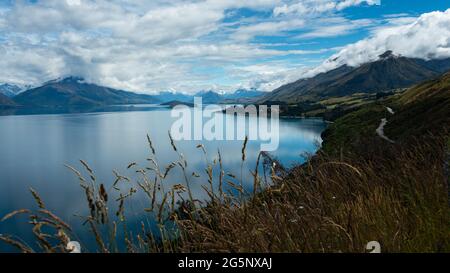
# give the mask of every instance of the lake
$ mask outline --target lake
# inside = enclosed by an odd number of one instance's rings
[[[137,162],[138,166],[147,166],[150,152],[146,137],[147,133],[151,137],[160,166],[166,166],[178,158],[171,146],[168,135],[172,122],[176,119],[171,118],[169,109],[158,107],[149,107],[144,109],[136,108],[132,111],[37,115],[18,115],[0,116],[0,217],[14,210],[24,208],[37,208],[28,189],[31,187],[39,193],[47,207],[72,225],[79,236],[87,248],[93,248],[92,240],[81,226],[81,220],[76,215],[87,215],[87,207],[84,194],[75,175],[63,165],[67,164],[81,170],[80,159],[85,160],[94,171],[97,179],[109,189],[116,178],[111,170],[116,170],[123,175],[135,178],[136,172],[126,168],[132,162]],[[269,153],[287,167],[304,162],[304,154],[316,152],[321,142],[320,135],[327,125],[321,119],[281,119],[280,124],[280,145],[277,151]],[[216,158],[218,149],[222,154],[225,171],[240,175],[242,141],[203,141],[209,160]],[[205,157],[200,149],[196,148],[200,141],[180,141],[175,143],[189,163],[189,173],[196,172],[204,177],[199,179],[204,182]],[[30,227],[27,223],[27,217],[23,215],[0,223],[0,234],[14,234],[27,241],[31,241]],[[249,187],[254,183],[248,170],[253,170],[260,147],[260,141],[249,141],[247,148],[247,158],[243,168],[245,187]],[[138,196],[136,203],[130,205],[136,213],[136,222],[146,205],[144,199]],[[201,182],[193,183],[194,194],[199,198],[206,198]],[[183,183],[180,171],[173,171],[167,179],[174,184]],[[11,251],[10,247],[0,242],[0,251]],[[247,117],[249,124],[256,122],[255,118]],[[128,220],[133,220],[133,215],[129,215]]]

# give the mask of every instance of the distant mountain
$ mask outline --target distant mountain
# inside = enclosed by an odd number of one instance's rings
[[[11,98],[15,96],[23,90],[21,87],[15,85],[9,84],[0,84],[0,94],[2,94],[6,96]]]
[[[291,102],[299,102],[309,100],[315,100],[330,97],[337,97],[349,95],[357,93],[375,93],[387,91],[400,88],[406,88],[426,80],[434,78],[440,75],[444,72],[450,69],[450,59],[434,60],[429,61],[404,57],[395,55],[390,51],[380,55],[378,60],[374,62],[364,64],[358,67],[343,66],[325,73],[322,73],[312,78],[300,80],[283,86],[275,90],[262,98],[260,102],[274,101]]]
[[[208,104],[220,103],[223,99],[222,95],[219,94],[213,91],[201,91],[193,95],[188,95],[180,93],[164,92],[159,93],[161,94],[155,95],[155,98],[159,100],[163,105],[175,103],[193,103],[194,101],[194,97],[201,97],[203,101],[203,103]]]
[[[52,107],[81,106],[135,104],[158,103],[159,101],[152,96],[123,91],[88,83],[81,78],[73,77],[69,77],[64,79],[56,80],[48,82],[40,87],[28,90],[18,95],[13,98],[17,104],[27,106]]]
[[[258,91],[254,89],[247,90],[245,89],[237,89],[234,93],[224,94],[220,94],[212,90],[208,91],[201,91],[193,95],[189,95],[180,93],[164,92],[154,96],[157,99],[164,105],[167,103],[194,103],[194,97],[201,97],[204,104],[227,103],[244,103],[249,102],[255,99],[255,98],[263,96],[267,92]]]
[[[193,100],[193,96],[180,93],[168,92],[161,92],[157,95],[154,95],[154,97],[162,103],[173,102],[173,101],[180,102],[192,102]]]
[[[5,95],[1,93],[0,94],[0,107],[10,106],[14,106],[15,105],[14,101]]]
[[[165,102],[160,105],[171,107],[172,108],[177,106],[182,105],[190,107],[194,107],[195,106],[194,103],[190,102],[180,101],[174,100],[176,101]]]
[[[251,90],[243,89],[239,89],[234,92],[235,93],[228,94],[224,94],[223,97],[224,100],[228,100],[238,102],[246,102],[251,100],[262,96],[267,94],[266,92],[255,90],[257,89],[249,89]]]
[[[202,97],[203,103],[207,104],[222,103],[245,103],[253,101],[257,98],[263,96],[266,92],[259,91],[252,89],[248,90],[244,89],[239,89],[232,93],[223,94],[219,94],[213,91],[202,91],[194,95],[198,97]]]
[[[213,91],[201,91],[196,94],[195,93],[195,97],[201,97],[204,104],[213,104],[220,103],[223,99],[222,95],[219,94]]]
[[[450,58],[447,58],[443,59],[424,60],[420,59],[414,59],[418,64],[431,70],[436,71],[440,73],[442,73],[446,72],[450,70]]]

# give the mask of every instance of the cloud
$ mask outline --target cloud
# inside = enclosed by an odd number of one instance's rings
[[[286,66],[284,63],[270,62],[265,64],[259,64],[239,67],[238,66],[228,72],[236,77],[247,78],[251,78],[251,80],[240,85],[240,88],[248,89],[255,88],[261,91],[271,91],[283,85],[294,81],[298,79],[298,75],[304,74],[307,70],[307,67],[301,65],[295,66]]]
[[[356,6],[360,5],[364,3],[370,5],[379,5],[381,0],[301,0],[299,1],[291,1],[294,3],[286,4],[276,7],[273,12],[275,16],[291,14],[311,16],[317,15],[317,14],[335,11],[339,11],[348,8],[352,6]]]
[[[179,88],[195,89],[191,84],[197,85],[203,79],[191,72],[192,66],[188,63],[193,60],[217,61],[224,60],[230,62],[257,57],[277,55],[283,53],[245,44],[228,44],[222,41],[211,43],[202,42],[200,38],[218,30],[225,15],[226,9],[243,7],[242,2],[233,0],[199,1],[135,1],[73,0],[69,1],[43,0],[35,3],[17,1],[13,6],[0,10],[2,16],[0,20],[0,50],[4,57],[0,65],[0,69],[5,72],[0,75],[0,82],[7,82],[36,85],[54,78],[70,75],[82,76],[89,81],[113,87],[143,92]],[[244,5],[255,9],[271,7],[274,1],[258,0]]]
[[[410,17],[402,22],[396,21],[384,27],[374,29],[374,33],[368,38],[347,46],[337,53],[332,56],[321,65],[307,73],[307,76],[312,76],[318,73],[328,71],[345,64],[355,67],[365,63],[377,60],[378,56],[391,49],[395,54],[413,58],[432,59],[450,57],[450,8],[446,11],[442,12],[438,11],[424,14],[412,21]]]
[[[254,0],[250,1],[232,0],[127,0],[40,0],[36,1],[11,1],[11,5],[0,5],[0,53],[2,57],[0,64],[0,82],[37,85],[55,78],[71,75],[80,76],[91,82],[116,88],[149,93],[168,89],[189,92],[195,92],[213,85],[231,89],[241,85],[249,86],[254,85],[269,90],[270,86],[290,80],[297,68],[293,68],[288,59],[300,56],[325,53],[330,50],[297,45],[277,46],[255,42],[256,38],[264,36],[288,36],[290,31],[306,30],[311,37],[322,37],[338,33],[349,33],[354,26],[349,20],[334,29],[315,23],[322,13],[331,13],[370,1],[356,1],[304,0],[295,2],[290,0]],[[287,58],[273,66],[258,66],[268,71],[247,71],[241,75],[232,73],[233,78],[227,77],[235,86],[228,86],[222,82],[212,82],[213,76],[207,72],[198,73],[196,68],[200,65],[211,71],[219,68],[225,71],[238,71],[240,67],[251,67],[278,58]],[[314,17],[300,17],[296,10],[296,2],[304,4],[314,11]],[[237,17],[241,9],[253,11],[251,16]]]
[[[316,20],[320,23],[316,25],[311,28],[313,29],[296,37],[299,39],[310,39],[317,38],[334,37],[349,34],[359,29],[365,28],[374,25],[374,21],[368,19],[350,20],[340,17],[333,18],[329,18],[324,20]]]
[[[249,40],[257,36],[280,35],[285,31],[291,30],[293,29],[297,29],[305,25],[305,21],[300,19],[292,19],[292,20],[273,22],[264,22],[251,25],[247,26],[240,27],[232,36],[234,38],[238,40]]]

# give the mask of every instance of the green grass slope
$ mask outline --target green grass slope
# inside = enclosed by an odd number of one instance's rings
[[[371,104],[366,105],[359,110],[349,114],[337,120],[329,128],[324,134],[326,140],[325,150],[329,151],[338,147],[349,146],[357,146],[361,144],[361,140],[378,138],[375,131],[383,117],[388,120],[385,130],[386,135],[392,139],[398,141],[403,141],[413,137],[420,137],[427,134],[436,135],[443,135],[448,134],[450,126],[450,72],[441,77],[418,85],[409,89],[405,92]],[[396,113],[392,115],[386,109],[386,107],[392,108]]]

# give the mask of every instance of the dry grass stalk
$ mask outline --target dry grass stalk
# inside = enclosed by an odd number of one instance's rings
[[[44,209],[45,207],[45,206],[41,198],[36,191],[32,188],[30,188],[30,191],[37,204],[39,208]]]
[[[11,238],[10,236],[5,236],[1,234],[0,235],[0,240],[16,248],[23,253],[34,253],[34,252],[31,248],[20,242]]]
[[[14,211],[10,213],[9,213],[2,218],[1,220],[2,222],[7,220],[19,214],[27,214],[31,213],[31,210],[25,209],[21,209],[19,210]]]

